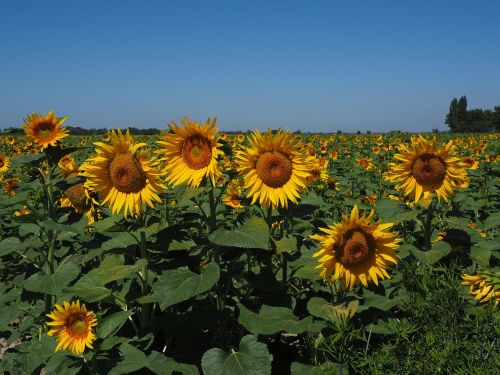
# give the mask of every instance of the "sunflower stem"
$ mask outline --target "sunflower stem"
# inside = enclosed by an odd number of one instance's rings
[[[432,222],[434,207],[434,202],[431,202],[428,207],[427,210],[427,216],[424,231],[425,229],[425,250],[428,251],[430,250],[430,246],[432,230]]]
[[[45,157],[47,164],[47,174],[43,176],[46,184],[47,204],[47,215],[50,220],[54,220],[54,213],[53,209],[54,207],[52,179],[53,168],[52,168],[50,160],[46,152]],[[49,275],[54,273],[54,256],[56,235],[53,229],[47,229],[47,241],[48,245],[47,260],[47,266]],[[45,299],[46,309],[47,313],[51,311],[54,302],[54,298],[51,294],[46,294]]]
[[[140,242],[139,244],[141,256],[142,259],[147,260],[142,267],[142,295],[145,296],[149,291],[149,274],[148,269],[147,250],[146,235],[144,230],[140,230]],[[141,320],[142,328],[147,328],[149,324],[149,304],[143,304],[141,314]]]
[[[282,280],[285,287],[285,289],[286,289],[288,282],[288,269],[287,254],[286,252],[282,252],[281,255],[282,275]]]

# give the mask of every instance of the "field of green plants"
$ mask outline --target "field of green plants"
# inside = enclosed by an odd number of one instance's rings
[[[103,137],[78,137],[65,133],[63,119],[51,114],[27,116],[23,136],[0,135],[0,371],[15,374],[177,374],[236,375],[295,374],[497,374],[500,361],[500,242],[498,238],[500,219],[500,134],[340,134],[293,134],[280,130],[227,135],[217,129],[216,119],[201,123],[186,119],[166,127],[160,136],[135,136],[116,130]]]

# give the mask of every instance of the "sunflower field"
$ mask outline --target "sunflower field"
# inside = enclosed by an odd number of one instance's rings
[[[218,130],[216,118],[199,123],[186,118],[169,124],[160,136],[134,136],[118,128],[101,137],[73,137],[64,126],[65,118],[52,113],[26,116],[23,136],[0,135],[0,372],[15,374],[204,374],[208,375],[325,374],[497,374],[500,361],[500,242],[498,238],[500,221],[500,134],[294,134],[282,129],[227,134]]]

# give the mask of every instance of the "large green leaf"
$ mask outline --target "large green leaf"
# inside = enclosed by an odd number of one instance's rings
[[[447,243],[443,241],[436,241],[432,246],[430,251],[421,251],[414,247],[410,250],[413,255],[419,260],[423,263],[431,265],[435,263],[450,253],[452,247]]]
[[[105,338],[112,334],[116,333],[125,323],[130,315],[132,314],[132,311],[120,311],[107,316],[99,322],[97,329],[97,335],[101,338]]]
[[[147,358],[145,354],[141,351],[128,343],[125,343],[120,346],[120,351],[123,359],[120,363],[119,361],[116,366],[110,370],[108,374],[111,375],[128,374],[141,369],[146,365]]]
[[[155,298],[160,304],[160,308],[163,310],[168,307],[177,303],[184,301],[208,290],[219,280],[220,274],[219,267],[214,263],[210,263],[200,274],[194,273],[186,268],[182,268],[164,271],[153,285],[153,294]]]
[[[128,247],[134,245],[138,244],[137,240],[128,232],[122,232],[116,237],[112,238],[106,242],[102,243],[101,248],[103,251],[107,251],[117,249],[123,249]]]
[[[159,352],[153,351],[147,359],[146,367],[154,373],[160,375],[171,375],[175,370],[175,373],[180,373],[184,375],[198,375],[199,373],[197,366],[177,362],[171,358],[167,357]]]
[[[253,334],[262,334],[269,335],[283,331],[296,334],[299,334],[307,331],[312,332],[318,332],[324,325],[319,322],[313,322],[313,318],[309,316],[301,320],[294,315],[291,309],[283,307],[275,307],[264,305],[260,309],[259,313],[255,313],[248,309],[243,304],[238,304],[240,312],[238,322],[246,329]]]
[[[213,243],[220,246],[244,248],[254,248],[268,250],[269,242],[269,230],[266,222],[261,218],[254,216],[236,228],[232,229],[226,229],[222,228],[215,231],[208,236],[209,240]]]
[[[492,240],[494,241],[483,239],[473,245],[470,251],[471,258],[479,265],[484,267],[489,265],[489,261],[493,251],[500,248],[498,241]]]
[[[205,375],[271,375],[271,358],[266,345],[258,342],[255,336],[248,335],[242,338],[238,352],[231,350],[230,354],[220,349],[216,348],[208,350],[203,356],[202,361],[202,370]]]
[[[325,373],[320,369],[322,368],[312,365],[308,365],[297,362],[293,362],[291,366],[291,375],[322,375]]]
[[[278,241],[274,241],[274,242],[276,246],[276,253],[280,254],[281,253],[286,252],[290,253],[296,251],[297,249],[297,241],[295,237],[283,237],[282,239]]]
[[[25,249],[26,248],[25,241],[21,242],[17,237],[9,237],[0,241],[0,257],[3,256],[10,254],[14,252],[18,252]]]
[[[83,285],[80,283],[84,283],[86,278],[90,278],[98,284],[94,286],[103,286],[113,281],[122,279],[131,274],[139,271],[147,261],[144,259],[140,259],[133,265],[125,265],[123,255],[115,254],[107,256],[102,262],[98,268],[92,270],[79,281],[75,286]]]
[[[47,274],[42,271],[36,273],[27,279],[24,283],[23,287],[29,291],[55,295],[60,294],[67,285],[78,276],[80,272],[80,268],[73,263],[67,262],[60,267],[54,274]]]

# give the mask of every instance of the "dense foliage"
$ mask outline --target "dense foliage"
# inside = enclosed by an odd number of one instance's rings
[[[109,143],[110,135],[87,137],[71,136],[43,149],[23,136],[0,138],[0,153],[9,158],[8,168],[0,174],[3,189],[0,193],[0,370],[13,373],[80,374],[290,374],[487,374],[496,372],[500,357],[498,294],[473,295],[464,284],[462,276],[480,274],[498,291],[500,201],[498,152],[500,148],[499,134],[458,136],[438,134],[438,143],[452,140],[462,158],[468,158],[468,186],[454,189],[450,199],[437,200],[435,194],[427,204],[415,203],[385,177],[399,145],[411,143],[411,134],[402,133],[387,135],[295,135],[301,145],[294,156],[298,161],[303,154],[320,164],[316,178],[310,178],[296,203],[281,205],[253,203],[243,182],[236,166],[247,161],[238,154],[251,144],[247,135],[217,135],[222,153],[215,159],[220,173],[202,180],[197,187],[194,178],[176,185],[174,166],[165,178],[166,190],[138,215],[112,214],[113,205],[91,192],[92,212],[85,214],[62,204],[69,188],[92,178],[92,169],[77,170],[89,158],[102,162],[95,153],[93,142]],[[397,265],[387,269],[391,277],[345,289],[341,280],[331,283],[321,278],[316,253],[321,245],[310,236],[350,215],[355,206],[367,214],[373,209],[379,223],[392,223],[400,241]],[[55,350],[60,341],[56,333],[49,336],[48,314],[66,301],[79,301],[95,314],[97,324],[86,328],[97,336],[81,355],[72,350]],[[165,144],[176,141],[162,136],[135,136],[135,143],[145,142],[143,159],[153,156],[162,138]],[[191,145],[196,152],[208,146],[197,139]],[[78,168],[71,170],[69,154]]]

